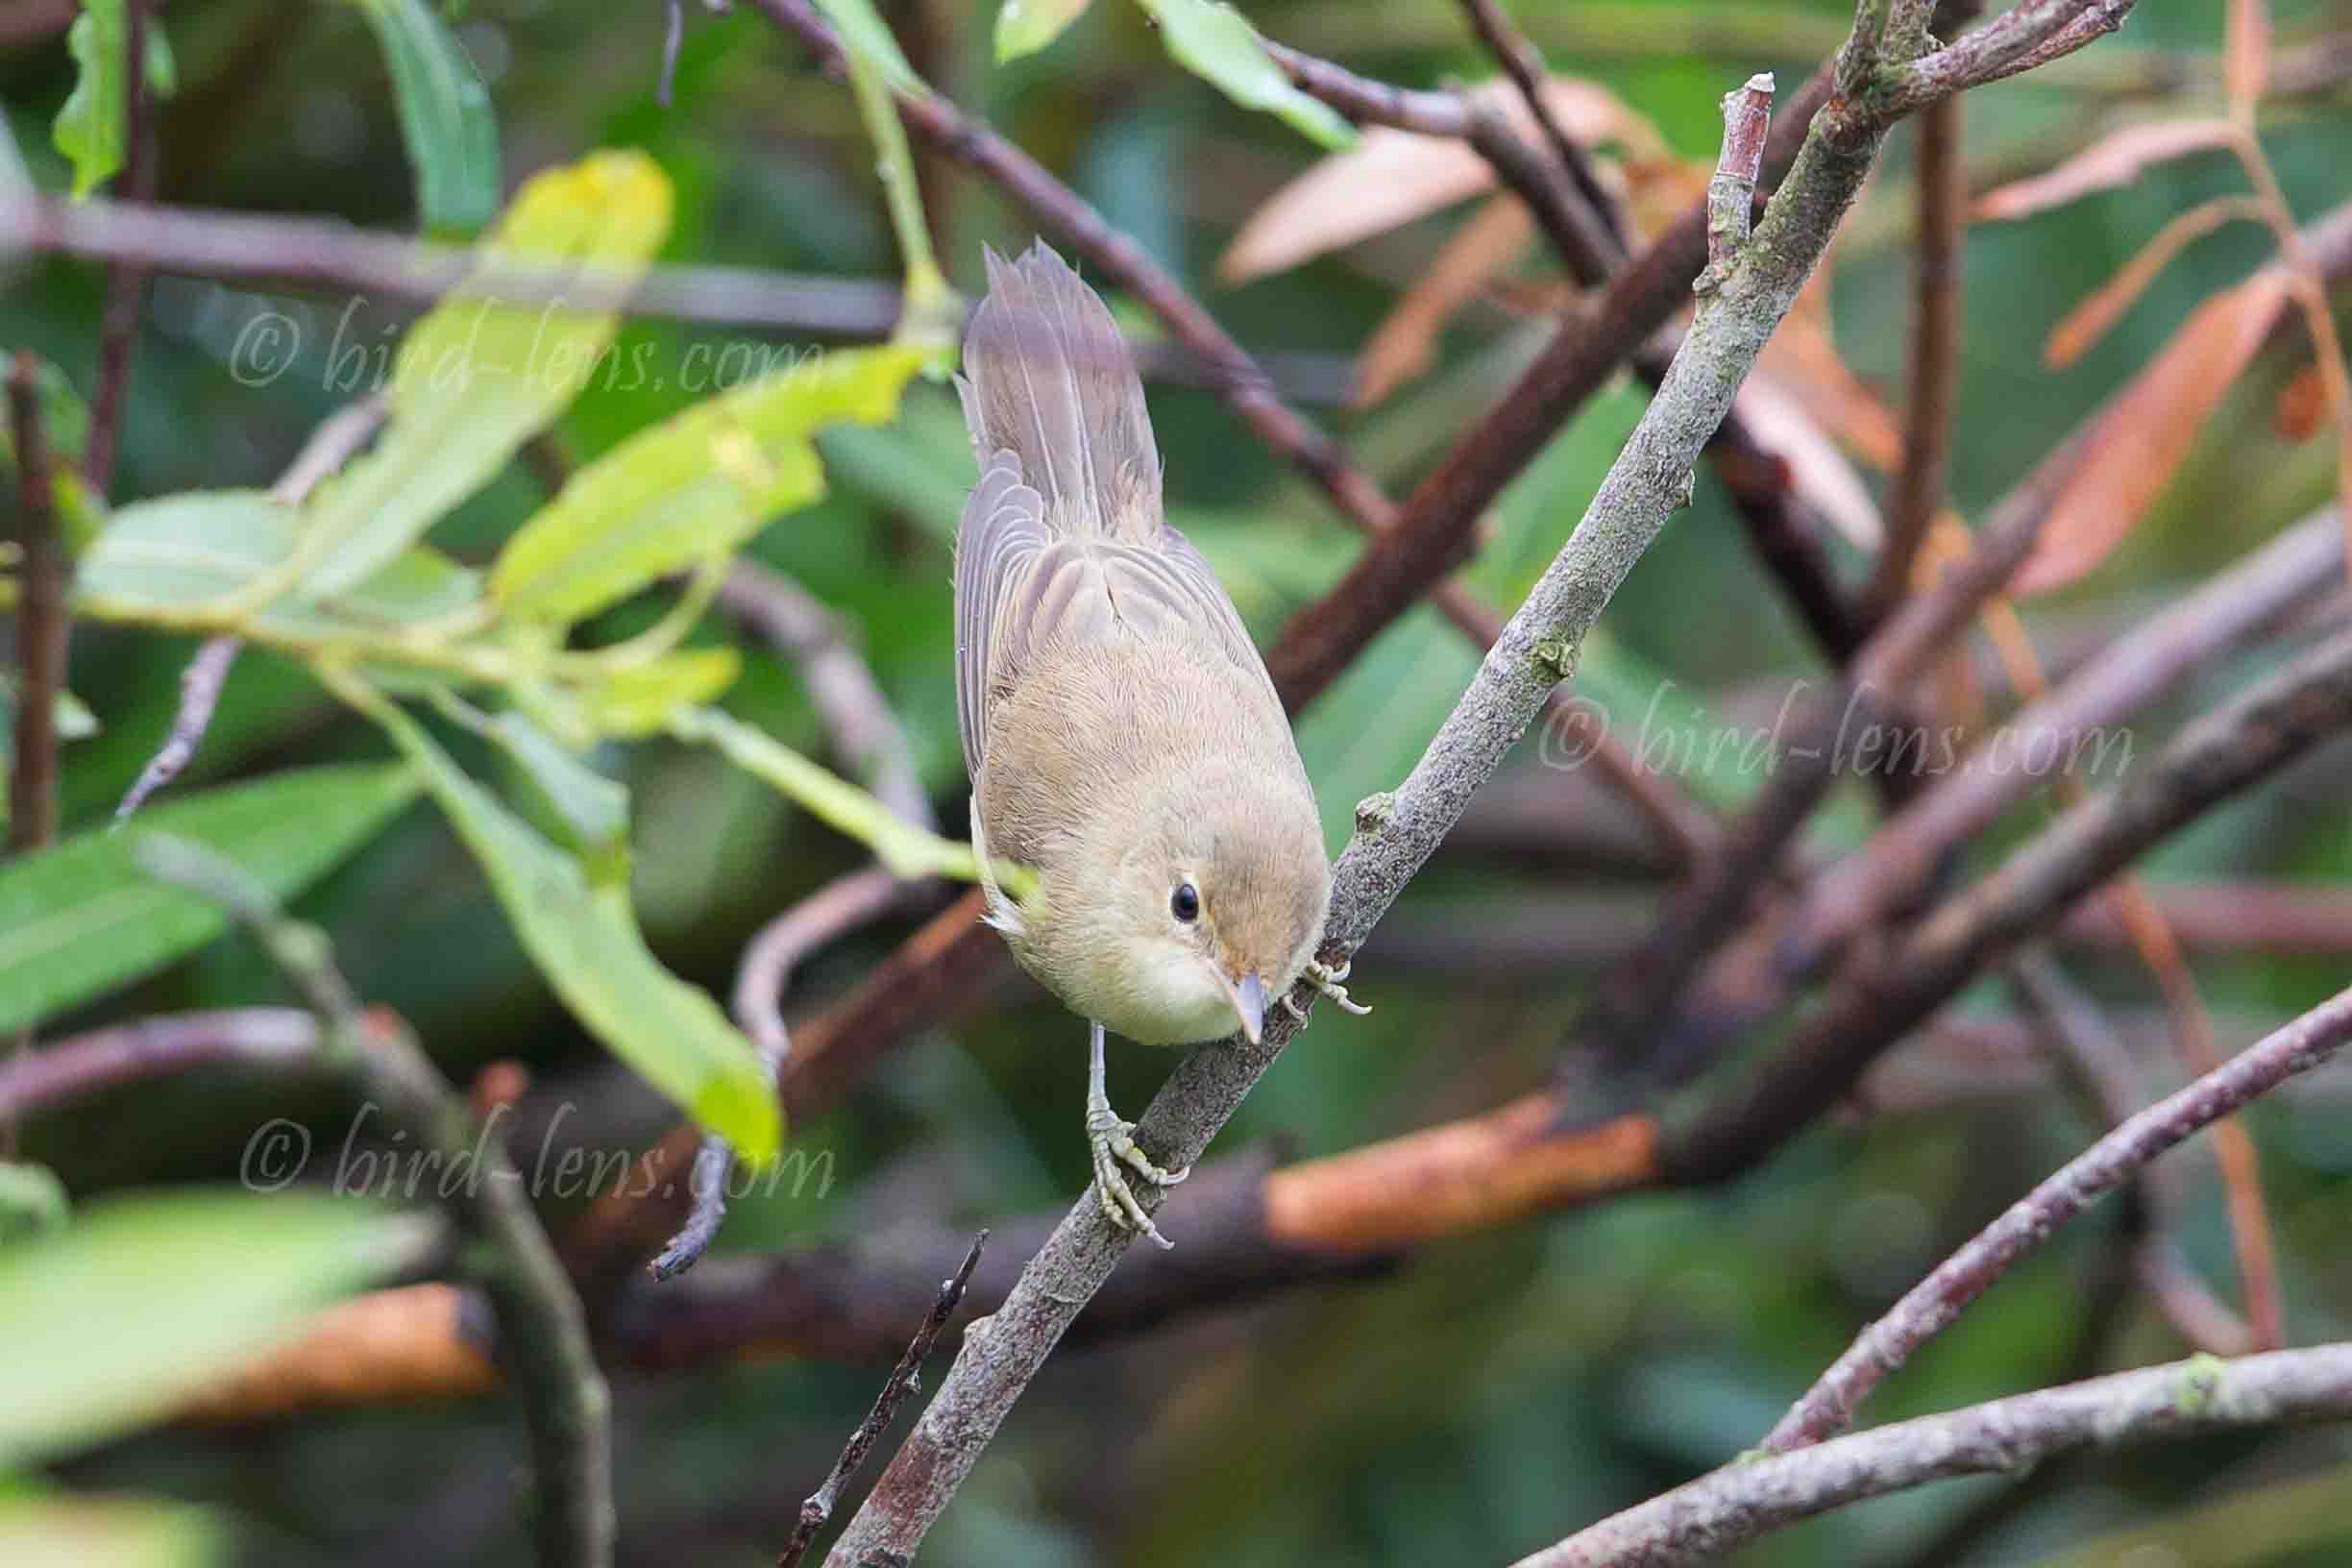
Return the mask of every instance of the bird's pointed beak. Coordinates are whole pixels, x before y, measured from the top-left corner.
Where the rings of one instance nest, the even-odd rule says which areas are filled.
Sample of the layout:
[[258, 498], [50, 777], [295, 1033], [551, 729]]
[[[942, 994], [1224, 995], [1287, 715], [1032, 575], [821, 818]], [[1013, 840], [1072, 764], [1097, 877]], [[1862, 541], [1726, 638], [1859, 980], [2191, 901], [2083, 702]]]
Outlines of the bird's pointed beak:
[[1251, 1044], [1261, 1043], [1266, 1000], [1263, 981], [1255, 973], [1246, 974], [1237, 981], [1223, 975], [1220, 969], [1219, 977], [1224, 983], [1239, 1022], [1241, 1032]]

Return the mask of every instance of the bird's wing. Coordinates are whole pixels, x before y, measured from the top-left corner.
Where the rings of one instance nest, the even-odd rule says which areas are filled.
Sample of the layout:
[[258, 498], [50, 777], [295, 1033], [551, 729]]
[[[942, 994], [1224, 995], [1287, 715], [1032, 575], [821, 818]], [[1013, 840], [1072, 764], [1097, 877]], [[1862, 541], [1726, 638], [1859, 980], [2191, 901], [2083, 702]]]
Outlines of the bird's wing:
[[959, 718], [968, 770], [976, 780], [986, 750], [988, 713], [1043, 649], [1057, 646], [1076, 649], [1122, 636], [1217, 652], [1272, 688], [1255, 646], [1209, 563], [1180, 532], [1163, 523], [1148, 545], [1059, 534], [1044, 520], [1040, 493], [1024, 481], [1018, 458], [1007, 450], [992, 456], [967, 505], [957, 540], [955, 586]]

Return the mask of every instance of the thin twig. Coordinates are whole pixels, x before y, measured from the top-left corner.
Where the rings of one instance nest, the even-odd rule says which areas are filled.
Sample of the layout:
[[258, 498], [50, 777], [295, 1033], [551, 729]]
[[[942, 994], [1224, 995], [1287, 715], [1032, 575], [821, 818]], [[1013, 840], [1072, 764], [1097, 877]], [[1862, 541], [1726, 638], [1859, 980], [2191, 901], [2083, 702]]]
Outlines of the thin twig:
[[[244, 643], [237, 636], [223, 633], [206, 640], [181, 674], [181, 699], [162, 746], [148, 762], [117, 806], [113, 820], [118, 824], [130, 818], [157, 792], [177, 778], [195, 757], [210, 723], [227, 679]], [[389, 403], [380, 395], [363, 398], [344, 406], [318, 426], [271, 491], [273, 499], [286, 506], [299, 506], [314, 487], [342, 467], [369, 440], [388, 416]]]
[[[2041, 1024], [2040, 1033], [2105, 1126], [2119, 1126], [2150, 1103], [2137, 1061], [2086, 997], [2079, 994], [2053, 959], [2038, 949], [2021, 955], [2008, 967], [2008, 983], [2026, 1012]], [[2193, 1348], [2213, 1354], [2240, 1355], [2255, 1348], [2248, 1325], [2177, 1262], [2183, 1186], [2172, 1166], [2150, 1164], [2136, 1173], [2135, 1186], [2146, 1225], [2132, 1248], [2137, 1274], [2163, 1314]]]
[[1957, 391], [1962, 323], [1961, 250], [1967, 200], [1962, 143], [1962, 100], [1951, 97], [1922, 111], [1917, 120], [1918, 240], [1902, 454], [1887, 510], [1885, 540], [1868, 594], [1874, 604], [1890, 604], [1909, 590], [1914, 561], [1944, 501]]
[[831, 1514], [844, 1485], [857, 1473], [904, 1401], [919, 1391], [921, 1366], [961, 1302], [991, 1233], [985, 1228], [977, 1233], [955, 1274], [941, 1282], [935, 1301], [862, 1422], [853, 1433], [822, 1484], [803, 1503], [794, 1531], [777, 1558], [777, 1568], [796, 1568]]
[[[356, 291], [385, 301], [431, 306], [456, 290], [465, 298], [577, 310], [616, 309], [641, 316], [773, 335], [861, 341], [887, 338], [902, 313], [901, 290], [894, 282], [709, 265], [655, 266], [639, 275], [595, 268], [565, 269], [508, 262], [485, 264], [474, 250], [350, 227], [337, 221], [87, 200], [11, 200], [0, 191], [0, 257], [16, 250], [135, 265], [144, 270], [206, 279], [235, 279], [291, 288]], [[1268, 385], [1303, 401], [1345, 403], [1353, 389], [1349, 363], [1326, 355], [1294, 353], [1262, 355], [1256, 361]], [[1141, 374], [1180, 384], [1220, 387], [1229, 380], [1227, 366], [1179, 346], [1148, 341], [1130, 344]]]
[[17, 462], [17, 543], [21, 553], [15, 620], [16, 664], [19, 674], [9, 790], [9, 846], [20, 854], [47, 845], [59, 828], [59, 744], [55, 710], [65, 686], [70, 625], [64, 551], [54, 506], [53, 460], [38, 408], [38, 359], [26, 350], [13, 355], [7, 380], [9, 414]]
[[434, 1183], [434, 1192], [454, 1224], [476, 1244], [460, 1255], [496, 1310], [506, 1364], [523, 1401], [532, 1438], [534, 1537], [542, 1568], [603, 1568], [612, 1558], [614, 1520], [610, 1472], [608, 1394], [588, 1338], [581, 1306], [533, 1212], [521, 1178], [496, 1141], [479, 1136], [464, 1097], [447, 1083], [403, 1022], [381, 1010], [367, 1011], [335, 965], [331, 944], [318, 928], [285, 918], [269, 893], [233, 862], [187, 841], [153, 836], [138, 845], [141, 864], [151, 873], [216, 902], [248, 933], [301, 995], [313, 1016], [321, 1049], [313, 1058], [339, 1074], [352, 1103], [377, 1107], [435, 1169], [478, 1171], [478, 1180]]
[[1766, 1532], [1855, 1502], [1958, 1476], [2011, 1473], [2062, 1454], [2207, 1433], [2352, 1417], [2352, 1343], [2228, 1360], [2206, 1356], [2021, 1395], [1844, 1436], [1809, 1449], [1755, 1458], [1722, 1469], [1626, 1510], [1522, 1560], [1514, 1568], [1665, 1568], [1715, 1558]]
[[1582, 149], [1565, 133], [1545, 98], [1549, 76], [1537, 47], [1508, 19], [1495, 0], [1461, 0], [1473, 27], [1515, 86], [1563, 173], [1571, 180], [1583, 207], [1593, 214], [1620, 256], [1626, 248], [1627, 233], [1609, 194], [1600, 181]]
[[2095, 1200], [2130, 1178], [2152, 1159], [2285, 1081], [2324, 1062], [2352, 1037], [2352, 990], [2346, 990], [2193, 1083], [2126, 1120], [2033, 1189], [1954, 1254], [1865, 1332], [1785, 1414], [1762, 1442], [1768, 1451], [1782, 1452], [1820, 1441], [1849, 1425], [1870, 1391], [1951, 1323], [2017, 1261]]
[[[149, 280], [148, 270], [134, 259], [124, 258], [110, 264], [100, 325], [97, 369], [85, 449], [84, 470], [92, 492], [103, 501], [109, 494], [127, 408], [133, 357]], [[147, 64], [150, 0], [124, 0], [124, 155], [121, 187], [128, 202], [143, 206], [154, 201], [158, 160]]]
[[[733, 996], [736, 1018], [758, 1049], [771, 1083], [778, 1081], [790, 1056], [790, 1040], [779, 1007], [792, 969], [813, 952], [896, 908], [921, 884], [909, 884], [875, 865], [840, 877], [771, 920], [746, 948]], [[704, 1133], [687, 1183], [692, 1203], [687, 1220], [647, 1266], [654, 1280], [669, 1280], [695, 1266], [714, 1240], [724, 1216], [734, 1157], [731, 1145], [719, 1135]]]
[[289, 1008], [252, 1007], [150, 1018], [104, 1028], [59, 1041], [40, 1051], [0, 1065], [0, 1121], [61, 1109], [107, 1089], [216, 1065], [246, 1065], [278, 1067], [315, 1064], [319, 1034], [313, 1017]]

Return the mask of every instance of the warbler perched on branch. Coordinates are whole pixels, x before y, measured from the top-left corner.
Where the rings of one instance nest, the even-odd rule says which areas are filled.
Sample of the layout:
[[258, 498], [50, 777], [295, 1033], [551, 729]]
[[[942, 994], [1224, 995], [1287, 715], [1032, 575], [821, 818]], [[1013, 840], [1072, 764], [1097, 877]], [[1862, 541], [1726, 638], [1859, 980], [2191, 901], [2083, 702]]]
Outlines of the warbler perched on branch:
[[[1304, 1016], [1289, 990], [1303, 978], [1356, 1013], [1335, 973], [1312, 961], [1332, 887], [1312, 791], [1278, 695], [1233, 604], [1201, 554], [1162, 517], [1162, 470], [1139, 376], [1107, 308], [1058, 256], [1040, 242], [1015, 263], [989, 252], [990, 289], [968, 329], [959, 392], [981, 473], [959, 524], [954, 580], [959, 717], [989, 915], [1025, 968], [1091, 1025], [1087, 1123], [1098, 1197], [1109, 1219], [1169, 1245], [1139, 1205], [1121, 1165], [1162, 1187], [1188, 1175], [1154, 1164], [1108, 1104], [1104, 1079], [1105, 1028], [1145, 1044], [1177, 1045], [1240, 1035], [1258, 1042], [1272, 999]], [[988, 870], [992, 855], [1034, 869], [1035, 886], [1016, 901]]]

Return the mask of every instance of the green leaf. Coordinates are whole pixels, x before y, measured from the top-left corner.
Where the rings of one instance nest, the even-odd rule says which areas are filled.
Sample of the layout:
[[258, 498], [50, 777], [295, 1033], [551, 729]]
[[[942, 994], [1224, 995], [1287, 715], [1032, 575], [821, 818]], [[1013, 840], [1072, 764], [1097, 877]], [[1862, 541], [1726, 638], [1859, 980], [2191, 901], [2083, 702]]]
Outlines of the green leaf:
[[282, 773], [248, 784], [211, 791], [150, 809], [125, 830], [85, 832], [44, 850], [0, 865], [0, 1035], [22, 1027], [148, 973], [213, 939], [226, 925], [222, 913], [208, 902], [149, 880], [134, 864], [133, 849], [147, 828], [191, 839], [230, 857], [282, 898], [293, 897], [369, 838], [416, 793], [416, 779], [406, 767], [375, 764], [328, 767]]
[[[168, 621], [186, 612], [214, 610], [288, 568], [298, 550], [298, 513], [263, 490], [193, 491], [133, 504], [117, 511], [78, 563], [76, 591], [118, 616]], [[479, 599], [479, 575], [425, 547], [412, 547], [354, 586], [312, 599], [277, 599], [252, 614], [253, 630], [297, 636], [328, 638], [342, 629], [397, 627], [449, 616]]]
[[420, 226], [429, 231], [474, 231], [495, 213], [500, 188], [500, 147], [491, 98], [467, 54], [426, 0], [354, 0], [375, 32], [392, 80], [404, 146], [415, 174]]
[[731, 647], [678, 650], [652, 661], [615, 672], [606, 681], [581, 694], [585, 721], [596, 734], [626, 739], [640, 738], [660, 731], [676, 709], [711, 702], [732, 685], [742, 671], [741, 654]]
[[579, 862], [533, 830], [463, 772], [410, 717], [383, 697], [350, 676], [329, 675], [330, 685], [381, 726], [423, 773], [425, 783], [485, 873], [519, 940], [558, 995], [587, 1029], [702, 1125], [727, 1139], [747, 1160], [766, 1160], [778, 1152], [782, 1134], [780, 1105], [758, 1055], [706, 993], [676, 979], [651, 955], [630, 911], [625, 885], [593, 886]]
[[35, 1568], [214, 1568], [235, 1561], [235, 1539], [225, 1514], [205, 1507], [132, 1497], [61, 1493], [53, 1496], [30, 1495], [0, 1497], [0, 1561]]
[[844, 45], [878, 66], [890, 87], [912, 96], [927, 96], [930, 91], [905, 57], [892, 31], [869, 0], [817, 0], [818, 5], [838, 31]]
[[[943, 876], [968, 881], [977, 880], [977, 861], [970, 845], [943, 838], [903, 820], [874, 796], [721, 710], [684, 707], [670, 715], [669, 730], [679, 739], [712, 745], [739, 767], [767, 782], [830, 826], [870, 847], [891, 871], [901, 877]], [[1025, 870], [1007, 863], [999, 868], [999, 880], [1017, 898], [1024, 895], [1030, 878]]]
[[0, 1246], [33, 1235], [52, 1233], [63, 1229], [70, 1213], [70, 1203], [65, 1189], [52, 1169], [40, 1164], [0, 1160]]
[[86, 0], [67, 34], [68, 50], [77, 66], [76, 83], [56, 116], [51, 134], [54, 146], [73, 164], [72, 196], [83, 200], [121, 168], [125, 154], [128, 107], [124, 67], [126, 49], [124, 0]]
[[513, 768], [529, 796], [533, 816], [553, 829], [565, 847], [582, 859], [592, 883], [625, 882], [627, 874], [628, 793], [625, 785], [595, 772], [518, 710], [486, 715], [440, 688], [433, 694], [439, 711], [493, 745]]
[[192, 1389], [299, 1328], [306, 1315], [349, 1291], [415, 1264], [430, 1252], [439, 1229], [430, 1216], [398, 1214], [348, 1196], [197, 1191], [105, 1200], [86, 1206], [65, 1231], [0, 1252], [0, 1469], [87, 1446], [160, 1417]]
[[998, 10], [994, 31], [995, 57], [1001, 64], [1047, 48], [1086, 9], [1090, 0], [1004, 0]]
[[821, 429], [838, 423], [880, 424], [894, 416], [902, 388], [927, 358], [925, 350], [909, 345], [885, 345], [808, 358], [697, 405], [636, 435], [575, 473], [558, 495], [522, 527], [502, 551], [490, 575], [491, 596], [510, 614], [563, 624], [582, 619], [678, 570], [730, 553], [779, 512], [808, 504], [824, 495], [823, 470], [811, 437]]
[[1203, 78], [1243, 108], [1271, 111], [1320, 145], [1336, 149], [1352, 145], [1356, 135], [1348, 121], [1328, 106], [1297, 88], [1267, 54], [1257, 33], [1245, 17], [1220, 0], [1138, 0], [1160, 28], [1168, 55], [1185, 68]]
[[[395, 364], [389, 422], [373, 448], [314, 492], [305, 513], [307, 595], [331, 595], [369, 578], [418, 541], [438, 519], [502, 470], [524, 441], [550, 423], [604, 366], [618, 313], [499, 305], [463, 295], [462, 285], [406, 334]], [[600, 152], [576, 164], [548, 170], [527, 181], [480, 254], [486, 266], [576, 267], [602, 290], [640, 277], [670, 229], [671, 194], [668, 180], [649, 157], [635, 152]]]

